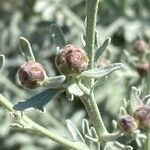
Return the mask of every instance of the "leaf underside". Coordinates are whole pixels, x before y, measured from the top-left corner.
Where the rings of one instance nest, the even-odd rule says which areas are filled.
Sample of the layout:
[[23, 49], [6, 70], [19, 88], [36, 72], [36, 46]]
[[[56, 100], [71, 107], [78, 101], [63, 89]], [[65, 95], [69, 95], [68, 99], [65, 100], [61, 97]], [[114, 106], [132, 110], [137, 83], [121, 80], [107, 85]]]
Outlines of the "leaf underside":
[[44, 111], [44, 106], [51, 100], [59, 93], [61, 92], [61, 90], [55, 89], [50, 89], [46, 90], [37, 95], [32, 97], [25, 101], [17, 103], [17, 104], [13, 106], [14, 111], [15, 110], [22, 111], [33, 108], [36, 109], [40, 109], [38, 110]]

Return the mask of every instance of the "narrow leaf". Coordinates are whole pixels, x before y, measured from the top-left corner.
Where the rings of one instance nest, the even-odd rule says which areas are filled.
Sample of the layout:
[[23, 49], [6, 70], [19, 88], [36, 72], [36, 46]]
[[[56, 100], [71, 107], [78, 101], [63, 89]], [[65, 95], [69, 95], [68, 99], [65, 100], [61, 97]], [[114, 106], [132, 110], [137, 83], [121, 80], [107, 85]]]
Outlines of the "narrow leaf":
[[31, 46], [29, 42], [26, 38], [22, 37], [20, 37], [20, 44], [21, 54], [25, 57], [26, 61], [35, 61], [35, 59]]
[[46, 90], [37, 95], [32, 97], [25, 101], [21, 102], [20, 102], [17, 104], [13, 106], [14, 111], [15, 110], [22, 111], [33, 108], [36, 109], [40, 109], [38, 110], [44, 111], [44, 109], [43, 109], [46, 104], [51, 100], [59, 93], [63, 91], [54, 89], [49, 89], [47, 90]]
[[54, 24], [52, 24], [50, 28], [51, 29], [51, 33], [53, 40], [53, 41], [55, 45], [58, 50], [62, 48], [66, 45], [66, 43], [63, 33], [61, 29], [58, 25]]
[[111, 73], [122, 68], [124, 65], [121, 63], [113, 63], [115, 64], [111, 64], [104, 67], [93, 69], [85, 71], [82, 73], [81, 72], [81, 77], [87, 77], [96, 78], [100, 78], [106, 76]]
[[5, 56], [4, 55], [0, 55], [0, 71], [3, 67], [5, 62]]
[[100, 150], [100, 143], [98, 141], [98, 137], [96, 131], [94, 127], [91, 127], [90, 130], [91, 130], [91, 134], [94, 139], [97, 139], [97, 141], [93, 142], [92, 141], [90, 145], [93, 150]]
[[69, 130], [75, 142], [76, 141], [84, 141], [83, 137], [79, 130], [78, 129], [73, 123], [72, 121], [68, 119], [69, 120], [66, 120], [68, 130]]
[[95, 54], [95, 58], [94, 62], [96, 63], [99, 59], [102, 54], [106, 48], [110, 43], [111, 42], [111, 38], [107, 38], [109, 39], [106, 39], [104, 43], [103, 43], [101, 47], [99, 47]]
[[133, 116], [133, 112], [134, 113], [139, 102], [139, 97], [138, 99], [139, 95], [139, 92], [137, 88], [136, 87], [132, 87], [131, 94], [128, 106], [127, 108], [131, 116], [132, 114]]
[[66, 77], [63, 75], [59, 75], [61, 76], [49, 77], [47, 78], [43, 84], [43, 87], [52, 88], [57, 88], [58, 87], [65, 81]]
[[87, 119], [83, 119], [82, 122], [82, 131], [83, 135], [90, 135], [91, 137], [91, 133], [88, 120]]

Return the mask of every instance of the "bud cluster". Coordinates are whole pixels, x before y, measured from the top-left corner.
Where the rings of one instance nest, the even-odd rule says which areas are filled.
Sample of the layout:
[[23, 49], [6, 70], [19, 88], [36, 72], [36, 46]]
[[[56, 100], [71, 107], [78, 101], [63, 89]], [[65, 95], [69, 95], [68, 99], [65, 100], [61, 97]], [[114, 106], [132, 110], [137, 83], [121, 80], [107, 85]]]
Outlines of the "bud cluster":
[[141, 105], [137, 106], [137, 107], [133, 115], [134, 116], [132, 116], [128, 114], [120, 116], [118, 120], [118, 127], [122, 132], [126, 133], [130, 133], [134, 131], [139, 128], [140, 129], [145, 129], [150, 128], [150, 106], [146, 105]]

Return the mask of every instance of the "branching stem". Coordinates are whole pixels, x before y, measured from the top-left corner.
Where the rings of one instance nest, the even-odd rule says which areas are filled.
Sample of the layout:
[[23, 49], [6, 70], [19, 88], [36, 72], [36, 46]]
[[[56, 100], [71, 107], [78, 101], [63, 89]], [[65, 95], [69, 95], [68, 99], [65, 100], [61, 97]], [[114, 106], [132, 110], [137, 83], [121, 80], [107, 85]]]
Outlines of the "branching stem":
[[[25, 115], [23, 115], [23, 118], [19, 121], [18, 119], [17, 123], [18, 123], [23, 126], [24, 126], [24, 122], [34, 131], [37, 133], [38, 133], [60, 144], [65, 146], [66, 148], [74, 150], [81, 150], [83, 149], [88, 150], [88, 149], [83, 143], [79, 143], [73, 142], [64, 138], [53, 133], [48, 130], [40, 125], [33, 121], [28, 117]], [[12, 102], [11, 104], [1, 93], [0, 95], [0, 105], [1, 105], [5, 108], [10, 112], [15, 111], [11, 108], [13, 108]]]

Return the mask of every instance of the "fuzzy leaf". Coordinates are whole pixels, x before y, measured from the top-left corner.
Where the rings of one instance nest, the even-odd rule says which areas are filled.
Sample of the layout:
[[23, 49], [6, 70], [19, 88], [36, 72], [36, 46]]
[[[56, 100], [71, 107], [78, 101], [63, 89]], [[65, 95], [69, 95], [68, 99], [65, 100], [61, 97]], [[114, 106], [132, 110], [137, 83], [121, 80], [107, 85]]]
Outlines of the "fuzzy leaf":
[[137, 87], [132, 87], [131, 95], [130, 98], [128, 108], [127, 108], [130, 114], [130, 115], [134, 115], [133, 114], [135, 111], [139, 101], [139, 97], [138, 99], [139, 95], [139, 91], [135, 88]]
[[106, 146], [105, 144], [104, 150], [132, 150], [134, 149], [130, 146], [126, 146], [118, 142], [107, 142]]
[[62, 48], [66, 45], [66, 43], [63, 33], [61, 29], [58, 25], [54, 24], [52, 24], [51, 27], [50, 27], [53, 40], [53, 41], [55, 45], [57, 49], [58, 47], [58, 50]]
[[92, 150], [100, 150], [100, 143], [98, 141], [98, 137], [96, 131], [94, 127], [91, 127], [90, 130], [91, 130], [91, 134], [93, 138], [97, 139], [97, 142], [91, 142], [90, 147], [91, 145]]
[[14, 111], [15, 110], [22, 111], [33, 108], [36, 109], [40, 109], [38, 110], [44, 111], [44, 106], [51, 100], [59, 93], [61, 92], [61, 90], [53, 89], [49, 89], [47, 90], [46, 90], [37, 95], [34, 96], [25, 101], [21, 102], [20, 102], [17, 104], [13, 106]]
[[0, 55], [0, 71], [3, 67], [5, 62], [5, 56], [4, 55]]
[[91, 135], [91, 133], [88, 120], [87, 119], [83, 119], [82, 122], [82, 131], [83, 135]]
[[106, 48], [110, 43], [111, 42], [111, 38], [107, 38], [109, 39], [106, 39], [104, 43], [103, 43], [101, 47], [99, 47], [95, 54], [95, 60], [93, 61], [97, 62], [102, 54]]
[[73, 123], [72, 121], [68, 119], [69, 120], [66, 120], [68, 130], [69, 130], [75, 142], [76, 141], [84, 141], [83, 137], [79, 130], [78, 129]]
[[82, 73], [81, 72], [81, 77], [85, 77], [100, 78], [106, 76], [114, 71], [121, 69], [124, 65], [121, 63], [113, 63], [115, 64], [111, 64], [104, 67], [93, 69], [85, 71]]
[[26, 61], [35, 61], [35, 59], [31, 46], [29, 42], [26, 38], [22, 37], [20, 37], [20, 46], [21, 54], [25, 57]]
[[69, 93], [74, 95], [77, 96], [82, 96], [84, 94], [80, 89], [76, 83], [73, 83], [75, 84], [71, 84], [68, 88], [68, 91]]
[[63, 75], [59, 75], [61, 76], [48, 77], [43, 84], [44, 87], [51, 88], [57, 88], [59, 86], [65, 81], [66, 77]]

